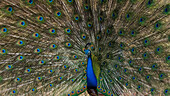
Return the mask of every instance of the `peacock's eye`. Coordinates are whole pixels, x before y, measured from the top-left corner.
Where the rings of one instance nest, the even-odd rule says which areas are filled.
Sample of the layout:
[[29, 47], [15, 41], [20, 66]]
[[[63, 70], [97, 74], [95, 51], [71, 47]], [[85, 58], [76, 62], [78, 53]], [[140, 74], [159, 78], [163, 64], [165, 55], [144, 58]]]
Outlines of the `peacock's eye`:
[[50, 3], [54, 1], [53, 0], [49, 0]]
[[88, 9], [88, 6], [85, 6], [86, 9]]
[[9, 7], [8, 10], [10, 12], [12, 12], [12, 7]]
[[29, 5], [30, 4], [33, 4], [33, 0], [28, 0]]

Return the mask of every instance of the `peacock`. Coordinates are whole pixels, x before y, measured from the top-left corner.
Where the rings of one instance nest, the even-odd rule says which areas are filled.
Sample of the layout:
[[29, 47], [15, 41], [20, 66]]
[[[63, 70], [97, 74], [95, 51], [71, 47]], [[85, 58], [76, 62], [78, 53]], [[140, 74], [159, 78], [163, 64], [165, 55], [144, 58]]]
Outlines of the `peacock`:
[[79, 96], [143, 96], [170, 96], [170, 0], [0, 0], [0, 96]]

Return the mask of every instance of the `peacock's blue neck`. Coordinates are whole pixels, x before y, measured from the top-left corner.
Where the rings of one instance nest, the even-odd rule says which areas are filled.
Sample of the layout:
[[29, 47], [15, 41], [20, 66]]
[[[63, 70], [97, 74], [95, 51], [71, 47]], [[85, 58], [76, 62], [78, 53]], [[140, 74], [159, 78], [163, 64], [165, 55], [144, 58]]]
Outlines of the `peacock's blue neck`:
[[87, 66], [87, 74], [86, 72], [87, 78], [87, 88], [90, 89], [96, 89], [97, 87], [97, 79], [94, 73], [93, 68], [91, 54], [89, 57], [88, 55]]

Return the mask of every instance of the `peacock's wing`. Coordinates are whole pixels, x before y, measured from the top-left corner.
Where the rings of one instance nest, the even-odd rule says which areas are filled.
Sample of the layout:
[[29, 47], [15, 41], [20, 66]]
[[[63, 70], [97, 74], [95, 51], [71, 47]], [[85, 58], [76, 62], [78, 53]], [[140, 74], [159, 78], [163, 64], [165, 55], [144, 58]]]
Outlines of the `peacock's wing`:
[[[101, 69], [101, 75], [98, 90], [106, 95], [110, 95], [112, 92], [118, 95], [125, 94], [123, 95], [127, 96], [128, 95], [133, 96], [135, 95], [139, 96], [146, 95], [163, 95], [169, 96], [170, 77], [169, 79], [170, 74], [169, 69], [170, 71], [169, 63], [170, 57], [169, 52], [170, 54], [170, 47], [169, 36], [170, 32], [169, 27], [170, 29], [169, 22], [169, 1], [160, 0], [162, 1], [154, 0], [118, 0], [117, 4], [116, 2], [110, 0], [102, 6], [106, 9], [102, 9], [107, 13], [111, 15], [114, 21], [106, 18], [106, 23], [108, 19], [110, 21], [109, 23], [114, 25], [115, 35], [116, 40], [108, 42], [107, 44], [108, 36], [106, 40], [103, 34], [100, 42], [105, 42], [105, 46], [101, 47], [105, 49], [101, 52], [103, 61]], [[105, 20], [102, 24], [106, 26]], [[117, 6], [113, 7], [110, 6]], [[128, 94], [123, 93], [130, 93]]]
[[100, 63], [101, 63], [97, 56], [93, 55], [92, 56], [92, 60], [93, 64], [92, 62], [93, 66], [93, 70], [95, 75], [97, 79], [97, 82], [99, 80], [100, 70]]
[[[86, 77], [85, 73], [86, 68], [85, 55], [79, 45], [84, 45], [79, 40], [81, 36], [78, 30], [74, 32], [72, 29], [76, 30], [77, 25], [75, 21], [73, 24], [73, 12], [75, 8], [70, 5], [70, 1], [60, 0], [0, 0], [0, 6], [1, 10], [0, 11], [0, 51], [0, 94], [4, 96], [15, 95], [54, 95], [58, 96], [73, 95], [80, 94], [86, 90]], [[73, 38], [67, 38], [71, 34]]]

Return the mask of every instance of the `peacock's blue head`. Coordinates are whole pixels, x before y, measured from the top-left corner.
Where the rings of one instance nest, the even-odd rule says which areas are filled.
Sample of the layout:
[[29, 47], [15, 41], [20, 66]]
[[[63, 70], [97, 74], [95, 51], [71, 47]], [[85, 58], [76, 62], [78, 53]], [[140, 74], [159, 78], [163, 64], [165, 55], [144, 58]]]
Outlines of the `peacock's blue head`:
[[92, 55], [91, 54], [91, 52], [89, 48], [88, 47], [90, 44], [91, 46], [91, 43], [87, 43], [85, 47], [86, 49], [85, 50], [85, 54], [88, 56]]
[[85, 52], [86, 55], [89, 56], [91, 55], [91, 51], [88, 49], [86, 49]]

